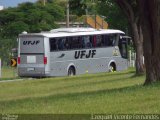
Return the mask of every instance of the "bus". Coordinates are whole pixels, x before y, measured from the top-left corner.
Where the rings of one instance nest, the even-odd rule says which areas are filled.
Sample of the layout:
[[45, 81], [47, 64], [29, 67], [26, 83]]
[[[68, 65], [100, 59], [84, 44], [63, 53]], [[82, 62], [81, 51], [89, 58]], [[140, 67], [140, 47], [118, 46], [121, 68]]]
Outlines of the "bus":
[[127, 51], [127, 41], [125, 38], [125, 33], [119, 30], [105, 29], [99, 29], [99, 30], [91, 28], [58, 28], [47, 32], [35, 33], [29, 33], [25, 32], [19, 35], [18, 55], [17, 61], [18, 65], [18, 75], [21, 77], [39, 77], [62, 76], [70, 76], [88, 73], [110, 72], [117, 71], [125, 70], [128, 68]]

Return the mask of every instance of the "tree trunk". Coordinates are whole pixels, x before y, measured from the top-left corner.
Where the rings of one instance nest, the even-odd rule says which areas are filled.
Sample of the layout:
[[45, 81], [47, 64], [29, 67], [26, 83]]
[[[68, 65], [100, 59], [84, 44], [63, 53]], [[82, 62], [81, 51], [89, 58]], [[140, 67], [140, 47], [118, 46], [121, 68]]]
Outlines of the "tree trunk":
[[155, 82], [160, 81], [160, 45], [160, 1], [158, 0], [139, 0], [139, 4], [141, 12], [142, 27], [143, 31], [144, 39], [144, 54], [146, 69], [146, 79], [145, 84], [149, 84]]
[[139, 23], [139, 20], [137, 15], [134, 10], [133, 6], [131, 5], [129, 1], [125, 0], [116, 0], [115, 2], [117, 3], [127, 17], [128, 19], [129, 24], [130, 22], [131, 28], [131, 29], [133, 37], [133, 42], [135, 47], [136, 53], [136, 74], [143, 74], [145, 70], [144, 71], [143, 56], [143, 35], [141, 27]]
[[137, 75], [144, 74], [144, 70], [143, 55], [143, 36], [142, 31], [140, 25], [138, 28], [138, 24], [134, 22], [131, 23], [132, 28], [131, 26], [132, 29], [133, 39], [135, 45], [136, 55], [136, 73]]

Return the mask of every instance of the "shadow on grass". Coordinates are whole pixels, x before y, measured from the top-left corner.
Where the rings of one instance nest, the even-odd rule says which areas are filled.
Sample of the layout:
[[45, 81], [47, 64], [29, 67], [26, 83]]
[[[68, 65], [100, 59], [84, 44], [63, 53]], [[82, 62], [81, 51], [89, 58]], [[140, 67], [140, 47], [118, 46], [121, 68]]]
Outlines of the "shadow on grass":
[[[120, 83], [124, 82], [125, 84], [125, 81], [129, 81], [133, 79], [129, 79], [130, 74], [128, 74], [125, 76], [121, 78], [118, 77], [117, 76], [121, 75], [122, 76], [127, 73], [109, 73], [109, 75], [111, 75], [112, 77], [113, 78], [105, 79], [106, 76], [107, 78], [107, 75], [103, 74], [105, 75], [101, 75], [97, 74], [96, 77], [98, 76], [98, 78], [105, 77], [101, 80], [92, 80], [94, 81], [90, 80], [91, 81], [87, 80], [85, 81], [87, 82], [81, 82], [83, 83], [78, 82], [73, 84], [67, 84], [64, 86], [56, 86], [51, 89], [53, 91], [58, 91], [63, 89], [63, 90], [67, 89], [66, 90], [71, 88], [72, 89], [74, 90], [74, 88], [86, 87], [86, 89], [89, 85], [89, 87], [92, 86], [98, 85], [99, 86], [105, 84], [113, 83], [117, 82], [117, 84]], [[67, 97], [67, 94], [70, 95], [78, 94], [82, 94], [84, 93], [85, 95], [85, 92], [80, 92], [76, 93], [76, 92], [74, 93], [65, 93], [65, 94], [61, 93], [53, 95], [52, 93], [49, 95], [54, 96], [64, 95], [66, 94]], [[97, 92], [108, 91], [115, 90], [113, 89], [106, 89], [108, 88], [101, 90], [101, 89], [100, 87], [98, 91], [97, 89]], [[93, 76], [90, 76], [87, 78], [92, 79], [93, 79]], [[29, 96], [25, 98], [21, 98], [23, 99], [32, 98]], [[84, 77], [85, 79], [86, 77], [85, 75], [81, 77], [79, 77], [83, 80], [82, 78]], [[73, 80], [78, 78], [76, 77], [71, 77]], [[61, 80], [61, 79], [64, 80], [65, 79], [65, 81], [68, 82], [65, 78], [63, 79], [62, 78], [57, 80]], [[115, 77], [113, 77], [114, 74], [117, 78], [118, 78], [120, 79], [115, 79]], [[86, 90], [87, 95], [89, 92], [90, 94], [90, 92]], [[96, 93], [96, 91], [92, 90], [92, 91]], [[37, 97], [33, 97], [34, 100]], [[45, 96], [46, 95], [42, 96], [45, 97]], [[79, 78], [78, 80], [80, 81]], [[21, 99], [16, 99], [19, 100]], [[133, 73], [132, 71], [131, 73]], [[45, 81], [44, 79], [43, 81]], [[90, 90], [89, 88], [88, 90]], [[116, 90], [118, 90], [117, 88]], [[95, 88], [96, 90], [96, 87]]]
[[144, 74], [138, 74], [134, 73], [131, 77], [131, 78], [142, 77], [146, 75]]
[[42, 99], [46, 99], [53, 100], [57, 101], [58, 99], [71, 98], [83, 97], [88, 96], [86, 97], [91, 96], [93, 97], [97, 95], [112, 94], [120, 93], [131, 92], [137, 90], [141, 88], [143, 88], [143, 86], [141, 85], [133, 85], [135, 86], [130, 86], [121, 88], [107, 89], [100, 90], [94, 91], [88, 91], [77, 93], [79, 92], [75, 93], [59, 94], [51, 96], [49, 96], [41, 98]]
[[160, 85], [159, 83], [158, 85], [154, 85], [150, 87], [145, 86], [145, 87], [141, 85], [137, 85], [129, 86], [121, 88], [107, 89], [100, 90], [94, 91], [88, 91], [72, 93], [60, 94], [53, 95], [47, 96], [27, 98], [16, 100], [2, 101], [1, 100], [0, 105], [2, 108], [3, 110], [3, 107], [8, 107], [12, 106], [10, 107], [19, 106], [23, 106], [23, 104], [28, 104], [26, 103], [32, 104], [30, 103], [35, 103], [39, 104], [40, 103], [51, 103], [56, 102], [60, 100], [62, 100], [63, 101], [68, 99], [72, 103], [73, 100], [77, 100], [83, 98], [87, 98], [88, 96], [91, 100], [92, 98], [94, 99], [96, 95], [101, 96], [108, 94], [109, 95], [115, 96], [115, 94], [127, 94], [125, 93], [129, 94], [133, 92], [135, 93], [140, 90], [150, 89], [154, 87], [158, 87], [159, 89]]
[[121, 88], [105, 89], [101, 90], [91, 91], [78, 92], [72, 93], [67, 93], [63, 94], [63, 93], [53, 95], [38, 97], [26, 98], [14, 100], [2, 101], [0, 101], [0, 103], [1, 105], [5, 103], [6, 104], [22, 103], [28, 101], [36, 101], [41, 100], [39, 101], [43, 100], [41, 101], [45, 100], [45, 101], [47, 100], [56, 101], [60, 99], [65, 99], [76, 98], [77, 100], [77, 97], [83, 97], [88, 96], [86, 97], [90, 96], [94, 97], [96, 95], [111, 94], [121, 93], [135, 91], [137, 89], [143, 88], [143, 86], [141, 85], [133, 85], [135, 86], [130, 86]]
[[94, 81], [96, 80], [93, 81], [91, 80], [88, 82], [89, 81], [81, 83], [77, 83], [70, 85], [65, 85], [67, 86], [53, 88], [52, 90], [56, 91], [57, 90], [66, 89], [80, 87], [78, 88], [83, 87], [92, 86], [104, 84], [114, 83], [118, 82], [116, 83], [121, 82], [132, 81], [133, 79], [134, 78], [130, 79], [127, 79], [130, 77], [126, 76], [128, 77], [124, 77], [119, 79], [111, 78], [107, 80], [106, 79], [100, 80]]

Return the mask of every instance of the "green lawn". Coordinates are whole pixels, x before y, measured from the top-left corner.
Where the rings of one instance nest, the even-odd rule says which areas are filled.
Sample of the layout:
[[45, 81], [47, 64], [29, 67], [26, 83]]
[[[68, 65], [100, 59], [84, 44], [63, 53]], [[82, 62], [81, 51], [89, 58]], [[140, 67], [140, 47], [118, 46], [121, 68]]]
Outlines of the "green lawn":
[[13, 79], [17, 78], [17, 69], [13, 67], [5, 66], [3, 67], [2, 68], [1, 75], [2, 75], [0, 79], [1, 80], [3, 80], [6, 79], [4, 80], [9, 79]]
[[122, 72], [108, 73], [104, 73], [89, 75], [82, 75], [74, 77], [61, 77], [41, 79], [37, 79], [21, 81], [13, 82], [0, 83], [0, 113], [28, 114], [32, 113], [35, 114], [53, 114], [51, 113], [58, 114], [79, 114], [83, 113], [88, 114], [94, 113], [121, 114], [133, 114], [133, 113], [137, 114], [144, 113], [142, 114], [155, 113], [160, 113], [160, 94], [159, 96], [160, 90], [160, 83], [149, 86], [143, 86], [144, 81], [145, 77], [141, 76], [138, 77], [134, 76], [134, 70], [130, 70]]

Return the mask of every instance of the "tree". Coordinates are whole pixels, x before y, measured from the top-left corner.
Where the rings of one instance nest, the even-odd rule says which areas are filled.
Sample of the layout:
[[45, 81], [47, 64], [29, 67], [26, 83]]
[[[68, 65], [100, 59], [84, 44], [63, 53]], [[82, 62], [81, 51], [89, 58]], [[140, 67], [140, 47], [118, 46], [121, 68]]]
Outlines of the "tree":
[[86, 14], [87, 4], [86, 5], [87, 1], [88, 0], [78, 0], [80, 1], [74, 0], [69, 0], [70, 7], [70, 11], [75, 14], [79, 16]]
[[127, 17], [128, 21], [130, 24], [133, 38], [133, 42], [135, 47], [136, 55], [136, 73], [139, 74], [143, 74], [144, 72], [143, 55], [143, 38], [142, 29], [141, 27], [139, 13], [138, 8], [138, 4], [136, 0], [115, 0], [115, 1], [119, 6], [124, 13]]
[[158, 0], [139, 0], [138, 2], [139, 4], [140, 14], [142, 29], [144, 37], [144, 53], [146, 69], [146, 79], [145, 84], [149, 84], [155, 82], [160, 81], [160, 73], [159, 75], [160, 67], [160, 1]]
[[21, 21], [15, 21], [13, 22], [12, 22], [5, 26], [4, 30], [5, 32], [5, 36], [6, 34], [5, 38], [9, 38], [8, 37], [7, 35], [11, 35], [9, 37], [11, 38], [18, 37], [18, 34], [24, 31], [29, 31], [29, 26], [25, 23]]
[[34, 32], [47, 31], [58, 27], [58, 25], [54, 22], [63, 18], [64, 16], [64, 11], [62, 7], [52, 2], [48, 3], [44, 6], [37, 2], [38, 3], [33, 3], [27, 2], [25, 3], [19, 4], [18, 7], [12, 8], [8, 8], [1, 11], [0, 12], [0, 56], [1, 57], [3, 61], [1, 62], [9, 62], [10, 58], [9, 57], [11, 53], [12, 48], [18, 47], [17, 46], [17, 36], [24, 31], [30, 32]]
[[[116, 1], [120, 6], [121, 4], [121, 10], [122, 8], [124, 12], [130, 11], [130, 9], [129, 7], [133, 5], [131, 4], [134, 3], [136, 10], [135, 12], [134, 10], [133, 13], [129, 15], [132, 16], [132, 14], [136, 14], [137, 13], [137, 18], [136, 20], [138, 21], [139, 28], [142, 27], [142, 31], [144, 40], [144, 53], [146, 72], [146, 77], [145, 84], [150, 84], [154, 82], [160, 81], [160, 73], [159, 75], [160, 67], [160, 48], [159, 50], [160, 42], [160, 21], [159, 23], [160, 17], [160, 1], [158, 0], [135, 0], [131, 2], [130, 0], [130, 2], [127, 0], [116, 0]], [[128, 6], [128, 8], [129, 9], [123, 9], [126, 7], [123, 6]], [[137, 12], [136, 11], [138, 11], [138, 14]], [[127, 3], [128, 1], [128, 5]]]
[[30, 30], [29, 28], [29, 32], [34, 32], [47, 31], [51, 29], [59, 27], [55, 24], [55, 20], [56, 21], [62, 18], [63, 18], [64, 14], [63, 10], [60, 6], [56, 5], [53, 3], [49, 3], [44, 6], [43, 6], [39, 3], [34, 4], [32, 3], [26, 3], [24, 4], [20, 4], [18, 8], [18, 12], [22, 11], [22, 12], [24, 16], [23, 20], [21, 21], [24, 21], [27, 25], [28, 23]]
[[17, 45], [15, 41], [11, 39], [3, 38], [0, 37], [0, 56], [2, 60], [2, 65], [9, 65], [10, 63], [11, 53], [11, 49], [17, 47]]
[[126, 31], [127, 35], [129, 31], [130, 34], [130, 31], [128, 30], [130, 30], [127, 18], [126, 17], [121, 10], [118, 5], [114, 2], [112, 1], [114, 0], [102, 0], [99, 2], [97, 2], [97, 10], [98, 14], [105, 16], [105, 20], [108, 22], [110, 30], [111, 29], [115, 29], [113, 28], [119, 29], [123, 31]]

